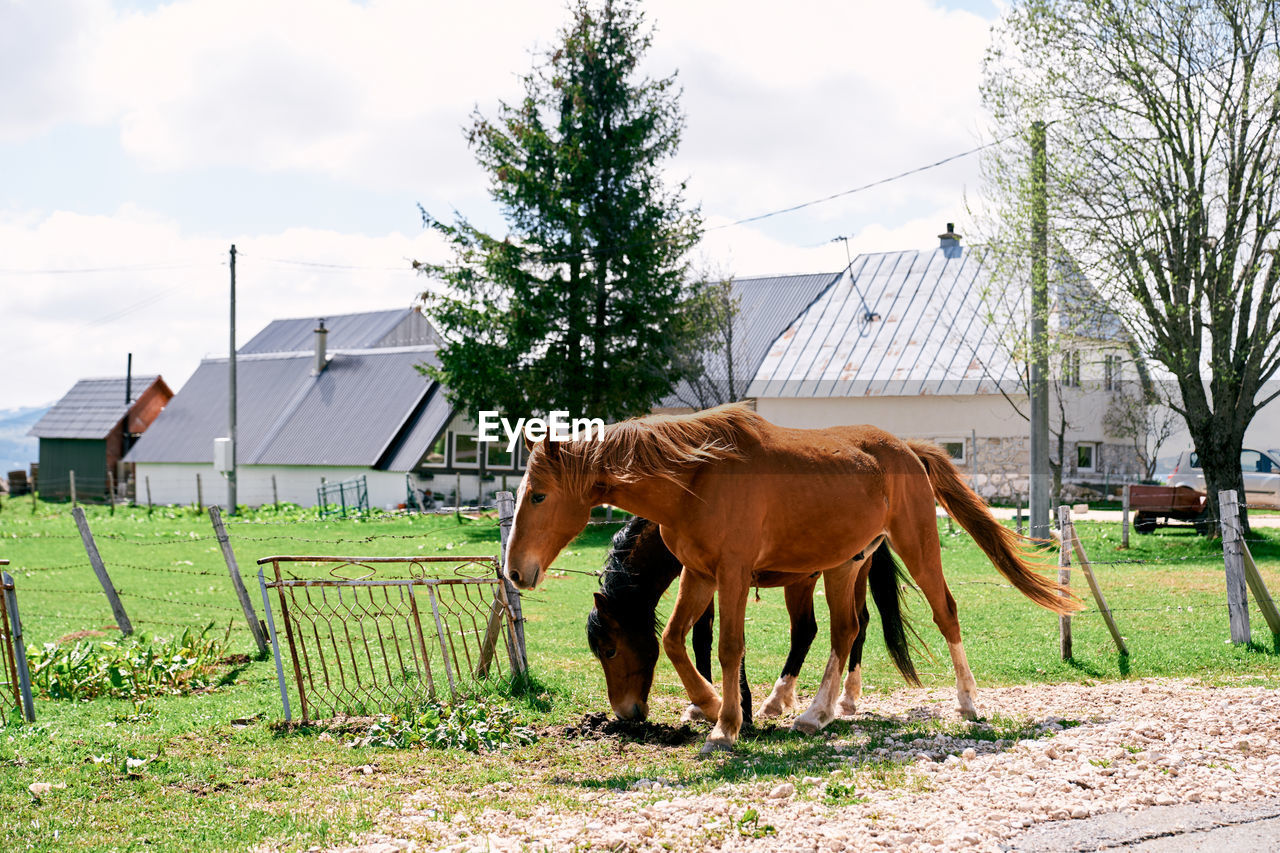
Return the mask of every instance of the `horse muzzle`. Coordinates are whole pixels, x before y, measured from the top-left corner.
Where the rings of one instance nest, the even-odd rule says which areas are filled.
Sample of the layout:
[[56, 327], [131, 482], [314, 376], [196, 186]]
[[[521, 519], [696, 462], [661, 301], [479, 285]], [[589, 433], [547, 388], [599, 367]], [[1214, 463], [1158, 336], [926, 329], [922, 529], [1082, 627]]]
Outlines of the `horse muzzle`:
[[527, 590], [536, 587], [541, 577], [542, 571], [541, 567], [535, 563], [519, 567], [513, 564], [506, 566], [507, 577], [517, 588]]
[[629, 721], [643, 721], [647, 719], [648, 709], [647, 703], [642, 701], [636, 701], [628, 703], [621, 703], [613, 706], [614, 713], [620, 720]]

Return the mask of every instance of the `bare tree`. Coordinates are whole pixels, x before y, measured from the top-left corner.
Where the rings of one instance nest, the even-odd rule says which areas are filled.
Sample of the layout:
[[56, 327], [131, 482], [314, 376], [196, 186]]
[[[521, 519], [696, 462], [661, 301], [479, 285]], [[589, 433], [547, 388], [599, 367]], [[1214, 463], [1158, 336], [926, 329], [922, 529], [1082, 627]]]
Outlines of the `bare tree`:
[[681, 371], [689, 378], [677, 386], [674, 394], [682, 404], [697, 409], [703, 409], [741, 399], [753, 376], [742, 374], [744, 341], [738, 339], [736, 326], [741, 310], [741, 301], [735, 294], [732, 276], [705, 276], [691, 302], [693, 323], [704, 332], [702, 347], [685, 353], [682, 359]]
[[1280, 233], [1280, 172], [1276, 157], [1280, 126], [1279, 0], [1016, 0], [988, 51], [983, 92], [998, 137], [1041, 120], [1048, 124], [1050, 220], [1055, 236], [1121, 307], [1142, 352], [1166, 367], [1178, 385], [1175, 407], [1185, 421], [1204, 469], [1211, 511], [1216, 515], [1219, 489], [1243, 490], [1239, 459], [1245, 431], [1255, 413], [1275, 396], [1259, 392], [1280, 367]]

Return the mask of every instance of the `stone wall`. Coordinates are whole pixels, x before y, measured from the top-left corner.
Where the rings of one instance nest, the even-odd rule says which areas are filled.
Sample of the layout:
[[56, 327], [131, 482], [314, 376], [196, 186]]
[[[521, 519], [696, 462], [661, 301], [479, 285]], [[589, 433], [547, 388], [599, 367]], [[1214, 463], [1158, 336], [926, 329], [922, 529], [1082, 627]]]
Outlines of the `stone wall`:
[[[1029, 493], [1030, 445], [1029, 436], [1014, 437], [978, 438], [976, 458], [970, 440], [965, 441], [967, 459], [957, 465], [958, 470], [969, 478], [975, 490], [988, 501], [1012, 502], [1019, 498], [1025, 503]], [[1123, 483], [1139, 481], [1142, 474], [1142, 466], [1135, 450], [1130, 445], [1115, 443], [1097, 443], [1094, 471], [1077, 470], [1077, 442], [1067, 441], [1063, 447], [1068, 464], [1063, 473], [1063, 498], [1070, 500], [1087, 500], [1101, 497], [1104, 490], [1115, 493]]]

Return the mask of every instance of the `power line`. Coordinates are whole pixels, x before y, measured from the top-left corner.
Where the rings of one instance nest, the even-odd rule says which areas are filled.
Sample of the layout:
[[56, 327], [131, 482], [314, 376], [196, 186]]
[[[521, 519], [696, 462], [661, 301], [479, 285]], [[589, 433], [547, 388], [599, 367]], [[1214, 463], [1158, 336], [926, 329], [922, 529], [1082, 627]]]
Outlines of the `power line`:
[[407, 266], [383, 267], [374, 266], [341, 264], [259, 256], [251, 254], [247, 255], [240, 250], [238, 254], [241, 258], [246, 257], [278, 264], [338, 270], [365, 271], [400, 271], [417, 272], [411, 265]]
[[197, 262], [176, 264], [144, 264], [75, 268], [29, 269], [0, 269], [0, 275], [11, 275], [15, 276], [30, 275], [56, 275], [156, 271], [210, 267], [218, 264], [211, 262], [195, 263]]

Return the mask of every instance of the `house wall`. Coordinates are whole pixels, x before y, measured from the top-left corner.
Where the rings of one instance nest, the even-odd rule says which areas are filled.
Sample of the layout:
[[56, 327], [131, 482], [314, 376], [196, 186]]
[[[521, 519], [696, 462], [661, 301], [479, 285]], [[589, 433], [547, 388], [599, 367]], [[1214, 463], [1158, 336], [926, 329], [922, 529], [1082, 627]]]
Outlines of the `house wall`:
[[[962, 442], [965, 458], [956, 464], [983, 498], [1013, 500], [1029, 493], [1029, 423], [1000, 395], [958, 396], [823, 398], [760, 398], [755, 401], [756, 410], [769, 421], [786, 427], [811, 428], [851, 424], [871, 424], [903, 438], [922, 438], [940, 442]], [[1063, 472], [1065, 498], [1085, 498], [1119, 483], [1137, 481], [1141, 467], [1129, 440], [1107, 434], [1103, 420], [1109, 398], [1104, 392], [1074, 388], [1065, 390], [1063, 399], [1069, 425], [1063, 450], [1067, 463]], [[1093, 444], [1094, 469], [1082, 470], [1076, 466], [1079, 444]], [[1026, 395], [1011, 398], [1025, 412]], [[1050, 411], [1056, 410], [1056, 396]], [[1056, 459], [1056, 445], [1050, 451]]]
[[41, 438], [39, 444], [40, 450], [38, 490], [42, 498], [50, 500], [64, 500], [70, 498], [70, 472], [75, 470], [77, 497], [91, 499], [105, 497], [107, 490], [107, 451], [106, 442], [101, 439], [67, 439]]
[[[397, 507], [406, 501], [407, 491], [405, 474], [357, 467], [283, 466], [240, 466], [238, 470], [237, 502], [247, 506], [257, 506], [273, 502], [272, 478], [274, 474], [279, 501], [307, 507], [315, 507], [322, 476], [330, 485], [365, 475], [370, 506], [384, 509]], [[194, 504], [197, 496], [196, 475], [200, 474], [204, 503], [225, 505], [227, 495], [225, 478], [210, 464], [180, 463], [140, 463], [136, 465], [137, 501], [146, 502], [148, 478], [152, 503], [158, 504]], [[454, 475], [436, 474], [430, 480], [414, 474], [415, 488], [429, 489], [451, 505], [457, 479]], [[463, 502], [473, 503], [477, 495], [478, 477], [473, 474], [460, 476]], [[502, 488], [501, 477], [484, 482], [486, 502], [491, 502], [490, 494]], [[513, 491], [518, 480], [513, 475], [507, 482]]]

